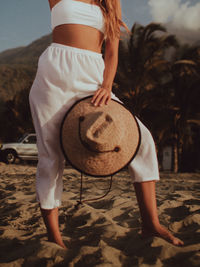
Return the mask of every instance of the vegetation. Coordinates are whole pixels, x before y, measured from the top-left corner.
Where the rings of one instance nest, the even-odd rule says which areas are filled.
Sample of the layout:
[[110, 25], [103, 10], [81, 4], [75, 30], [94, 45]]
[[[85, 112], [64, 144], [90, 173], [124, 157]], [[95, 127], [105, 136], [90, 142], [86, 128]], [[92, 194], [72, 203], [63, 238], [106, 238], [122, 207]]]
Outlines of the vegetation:
[[[150, 129], [156, 142], [160, 164], [162, 167], [162, 162], [163, 148], [169, 145], [173, 147], [173, 168], [175, 172], [180, 171], [193, 171], [197, 169], [200, 163], [200, 154], [199, 150], [200, 142], [199, 138], [200, 130], [200, 108], [199, 104], [200, 92], [199, 86], [200, 78], [200, 45], [186, 46], [179, 43], [174, 36], [167, 33], [165, 28], [159, 24], [152, 23], [144, 27], [138, 24], [134, 24], [132, 28], [130, 37], [120, 41], [119, 54], [119, 64], [113, 87], [114, 92], [125, 104], [129, 110], [140, 118]], [[51, 36], [49, 35], [36, 41], [24, 48], [19, 48], [6, 51], [0, 54], [0, 122], [2, 126], [0, 133], [0, 141], [10, 141], [14, 140], [24, 133], [33, 131], [33, 127], [28, 102], [28, 94], [36, 72], [38, 57], [51, 41]]]
[[28, 101], [29, 91], [30, 85], [26, 88], [19, 92], [14, 96], [13, 100], [10, 100], [6, 101], [0, 117], [0, 122], [3, 127], [1, 127], [1, 139], [7, 141], [15, 141], [25, 133], [30, 133], [34, 132], [34, 129], [32, 124], [31, 115], [29, 107], [29, 99]]
[[159, 24], [151, 23], [145, 27], [137, 24], [133, 25], [130, 38], [127, 43], [121, 41], [119, 52], [119, 65], [115, 81], [114, 92], [125, 104], [133, 114], [137, 115], [151, 130], [157, 145], [160, 165], [162, 162], [163, 148], [168, 145], [173, 146], [173, 168], [175, 172], [182, 170], [194, 170], [199, 167], [200, 159], [200, 153], [194, 148], [200, 145], [199, 136], [200, 131], [199, 127], [200, 123], [200, 108], [198, 102], [200, 95], [199, 83], [200, 81], [200, 45], [192, 46], [180, 45], [174, 36], [166, 33], [166, 29]]
[[0, 53], [0, 124], [4, 126], [0, 129], [0, 142], [13, 141], [17, 139], [26, 132], [34, 132], [29, 108], [28, 95], [36, 73], [38, 59], [40, 55], [51, 42], [51, 35], [47, 35], [35, 41], [26, 47], [22, 47], [14, 49], [10, 49]]

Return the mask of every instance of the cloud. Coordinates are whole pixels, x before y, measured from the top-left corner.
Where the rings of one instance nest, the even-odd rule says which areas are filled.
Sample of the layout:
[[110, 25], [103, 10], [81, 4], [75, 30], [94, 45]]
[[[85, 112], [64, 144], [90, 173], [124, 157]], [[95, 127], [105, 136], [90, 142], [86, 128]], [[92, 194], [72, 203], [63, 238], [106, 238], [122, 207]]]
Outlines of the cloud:
[[184, 3], [180, 0], [149, 0], [148, 3], [152, 17], [155, 22], [159, 22], [164, 23], [169, 22], [175, 27], [180, 28], [184, 28], [190, 30], [200, 30], [200, 3], [196, 2], [195, 4], [193, 0], [188, 0]]

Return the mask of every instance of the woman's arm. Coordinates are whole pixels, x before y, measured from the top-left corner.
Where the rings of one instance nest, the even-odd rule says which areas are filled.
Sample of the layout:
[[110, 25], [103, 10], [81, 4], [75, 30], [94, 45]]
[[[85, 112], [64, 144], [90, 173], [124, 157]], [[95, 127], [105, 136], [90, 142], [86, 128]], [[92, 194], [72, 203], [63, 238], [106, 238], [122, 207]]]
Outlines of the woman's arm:
[[96, 106], [101, 106], [105, 104], [108, 104], [111, 98], [111, 94], [113, 82], [116, 73], [118, 62], [118, 53], [119, 39], [114, 39], [116, 40], [108, 41], [106, 43], [105, 55], [104, 59], [105, 63], [105, 68], [104, 73], [103, 82], [101, 86], [95, 93], [92, 99], [92, 103]]
[[[115, 77], [118, 63], [118, 56], [119, 42], [119, 38], [116, 38], [111, 40], [109, 39], [107, 40], [105, 46], [105, 58], [104, 56], [105, 68], [104, 73], [103, 82], [101, 86], [95, 93], [92, 99], [92, 103], [96, 106], [101, 106], [105, 104], [108, 104], [111, 98], [111, 94], [113, 82]], [[117, 8], [119, 13], [120, 19], [121, 17], [121, 12], [120, 1], [118, 1], [118, 6]]]
[[59, 0], [48, 0], [50, 8], [51, 10], [55, 4], [56, 5], [59, 1], [60, 3], [60, 0]]

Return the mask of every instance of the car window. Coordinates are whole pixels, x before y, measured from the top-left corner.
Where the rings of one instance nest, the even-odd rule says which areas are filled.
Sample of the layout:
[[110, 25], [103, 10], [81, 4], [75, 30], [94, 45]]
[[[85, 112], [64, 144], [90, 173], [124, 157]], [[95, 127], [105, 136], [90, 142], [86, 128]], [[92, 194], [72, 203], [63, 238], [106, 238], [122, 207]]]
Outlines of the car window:
[[30, 136], [25, 139], [25, 143], [32, 144], [36, 144], [36, 136]]
[[25, 134], [16, 141], [19, 143], [21, 143], [23, 141], [27, 134]]

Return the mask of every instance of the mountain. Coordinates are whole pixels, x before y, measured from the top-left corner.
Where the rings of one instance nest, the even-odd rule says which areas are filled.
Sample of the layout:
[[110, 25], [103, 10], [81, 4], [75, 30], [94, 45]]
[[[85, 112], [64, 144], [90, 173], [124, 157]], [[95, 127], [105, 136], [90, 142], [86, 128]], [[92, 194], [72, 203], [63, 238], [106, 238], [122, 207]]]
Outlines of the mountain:
[[46, 35], [37, 40], [33, 42], [29, 45], [25, 47], [20, 47], [13, 49], [6, 50], [0, 53], [0, 103], [4, 102], [8, 100], [12, 100], [16, 93], [24, 89], [30, 88], [36, 73], [38, 59], [41, 54], [51, 42], [51, 35]]
[[7, 50], [0, 53], [0, 64], [29, 64], [33, 65], [37, 64], [37, 61], [39, 56], [51, 42], [51, 34], [49, 34], [38, 39], [27, 46], [25, 47], [20, 47], [12, 49]]

